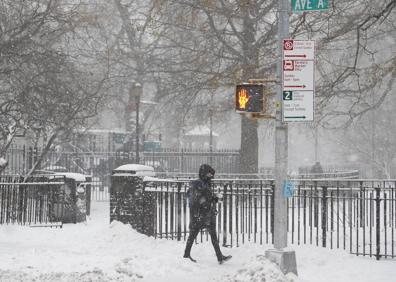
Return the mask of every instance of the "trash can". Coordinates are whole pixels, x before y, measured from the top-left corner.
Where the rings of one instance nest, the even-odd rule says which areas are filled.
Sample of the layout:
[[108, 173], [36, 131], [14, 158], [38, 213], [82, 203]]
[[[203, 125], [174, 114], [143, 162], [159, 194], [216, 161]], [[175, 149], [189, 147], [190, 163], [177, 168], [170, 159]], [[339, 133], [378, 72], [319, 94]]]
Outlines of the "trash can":
[[152, 192], [145, 191], [144, 188], [143, 178], [146, 176], [155, 176], [154, 168], [150, 166], [135, 164], [126, 164], [117, 168], [112, 171], [110, 192], [110, 222], [116, 220], [125, 223], [129, 223], [133, 228], [139, 232], [150, 236], [154, 235], [155, 198]]

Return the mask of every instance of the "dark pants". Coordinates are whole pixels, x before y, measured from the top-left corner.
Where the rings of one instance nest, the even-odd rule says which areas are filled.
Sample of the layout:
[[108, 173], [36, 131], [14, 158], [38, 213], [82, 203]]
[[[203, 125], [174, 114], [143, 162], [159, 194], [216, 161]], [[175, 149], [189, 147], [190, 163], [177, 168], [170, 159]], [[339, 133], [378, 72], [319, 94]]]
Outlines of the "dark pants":
[[[205, 226], [198, 223], [194, 224], [191, 224], [190, 227], [189, 237], [188, 237], [185, 250], [185, 256], [190, 256], [190, 254], [193, 243], [201, 229], [205, 227]], [[216, 254], [217, 260], [221, 260], [222, 256], [221, 249], [220, 251], [219, 243], [216, 232], [215, 224], [212, 222], [208, 227], [207, 225], [207, 229], [211, 237], [211, 241]]]

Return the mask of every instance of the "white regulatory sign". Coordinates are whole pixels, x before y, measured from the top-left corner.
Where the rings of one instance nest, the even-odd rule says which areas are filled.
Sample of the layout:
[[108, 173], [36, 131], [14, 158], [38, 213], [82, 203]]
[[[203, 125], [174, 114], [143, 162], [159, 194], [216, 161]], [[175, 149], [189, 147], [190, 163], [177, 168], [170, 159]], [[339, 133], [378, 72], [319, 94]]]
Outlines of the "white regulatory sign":
[[283, 91], [283, 121], [287, 122], [290, 121], [313, 121], [314, 115], [313, 117], [314, 107], [314, 91]]
[[315, 90], [314, 79], [314, 71], [315, 67], [314, 63], [315, 57], [315, 41], [311, 40], [301, 40], [285, 39], [283, 41], [282, 64], [282, 90], [283, 95], [282, 99], [283, 107], [282, 118], [284, 122], [293, 121], [313, 121], [314, 117], [314, 94]]
[[286, 60], [295, 60], [299, 59], [308, 60], [314, 60], [315, 58], [315, 41], [313, 40], [299, 40], [285, 39], [283, 42], [283, 59]]
[[286, 90], [305, 90], [314, 91], [314, 60], [283, 60], [283, 88], [286, 92]]

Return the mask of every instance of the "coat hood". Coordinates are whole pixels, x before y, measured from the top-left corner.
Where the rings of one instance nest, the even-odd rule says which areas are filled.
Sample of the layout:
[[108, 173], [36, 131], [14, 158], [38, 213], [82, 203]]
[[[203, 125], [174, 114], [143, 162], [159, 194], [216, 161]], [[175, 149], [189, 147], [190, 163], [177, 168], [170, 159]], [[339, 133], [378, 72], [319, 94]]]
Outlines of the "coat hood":
[[203, 181], [207, 181], [211, 180], [209, 178], [208, 180], [207, 173], [211, 172], [214, 176], [215, 172], [215, 171], [210, 165], [206, 164], [202, 164], [199, 169], [199, 178]]

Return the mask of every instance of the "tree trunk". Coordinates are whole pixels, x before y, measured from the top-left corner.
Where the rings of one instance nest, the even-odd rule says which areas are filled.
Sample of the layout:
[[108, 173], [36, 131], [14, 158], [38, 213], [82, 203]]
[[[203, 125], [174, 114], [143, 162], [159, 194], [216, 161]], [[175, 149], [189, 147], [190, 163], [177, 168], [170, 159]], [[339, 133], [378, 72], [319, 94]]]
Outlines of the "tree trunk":
[[241, 117], [241, 142], [240, 173], [258, 173], [258, 135], [257, 131], [258, 127], [258, 123], [257, 120], [251, 120], [243, 115]]
[[[258, 124], [257, 120], [252, 120], [242, 115], [241, 122], [241, 146], [240, 169], [240, 173], [258, 173]], [[254, 47], [256, 30], [254, 24], [254, 20], [249, 9], [249, 2], [246, 2], [246, 4], [241, 6], [241, 13], [243, 16], [243, 38], [244, 36], [243, 45], [243, 53], [244, 61], [242, 65], [243, 71], [243, 78], [245, 83], [252, 78], [256, 78], [256, 71], [259, 65], [259, 61], [258, 57], [259, 55], [257, 47]]]

